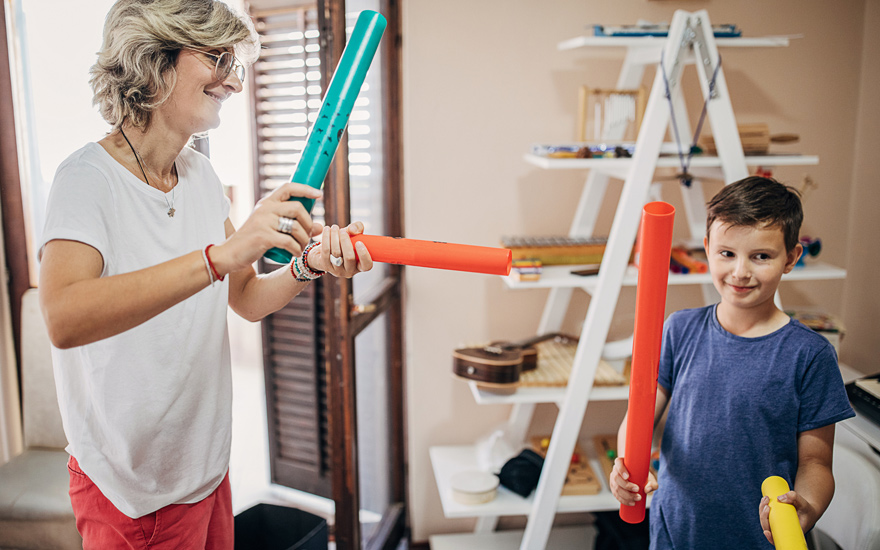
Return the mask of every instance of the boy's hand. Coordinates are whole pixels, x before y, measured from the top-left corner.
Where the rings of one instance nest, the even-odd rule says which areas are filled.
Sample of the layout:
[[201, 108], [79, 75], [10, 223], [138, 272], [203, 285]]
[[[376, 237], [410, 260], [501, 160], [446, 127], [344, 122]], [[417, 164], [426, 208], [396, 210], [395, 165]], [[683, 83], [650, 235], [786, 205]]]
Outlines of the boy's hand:
[[[642, 498], [638, 493], [638, 485], [629, 481], [629, 474], [624, 464], [623, 457], [616, 457], [609, 481], [611, 491], [615, 498], [624, 505], [628, 506], [632, 506]], [[658, 487], [658, 483], [653, 473], [649, 471], [647, 483], [645, 487], [645, 492], [646, 496], [655, 491]]]
[[[784, 503], [793, 505], [798, 515], [798, 519], [802, 530], [806, 531], [805, 526], [810, 523], [809, 516], [811, 508], [809, 503], [794, 491], [789, 492], [779, 496], [778, 501]], [[765, 536], [770, 543], [775, 545], [770, 527], [769, 516], [770, 512], [769, 497], [764, 496], [761, 500], [759, 505], [760, 521]]]

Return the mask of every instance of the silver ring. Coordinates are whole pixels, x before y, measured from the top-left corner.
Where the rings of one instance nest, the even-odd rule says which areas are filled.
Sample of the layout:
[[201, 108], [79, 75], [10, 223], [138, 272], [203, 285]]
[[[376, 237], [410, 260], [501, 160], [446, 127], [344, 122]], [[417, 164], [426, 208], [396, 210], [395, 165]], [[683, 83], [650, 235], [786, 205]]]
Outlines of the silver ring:
[[331, 254], [330, 254], [329, 258], [330, 262], [333, 266], [339, 267], [343, 265], [343, 258], [341, 257], [337, 257]]
[[277, 230], [278, 231], [286, 234], [290, 234], [293, 228], [295, 220], [287, 217], [281, 216], [278, 221]]

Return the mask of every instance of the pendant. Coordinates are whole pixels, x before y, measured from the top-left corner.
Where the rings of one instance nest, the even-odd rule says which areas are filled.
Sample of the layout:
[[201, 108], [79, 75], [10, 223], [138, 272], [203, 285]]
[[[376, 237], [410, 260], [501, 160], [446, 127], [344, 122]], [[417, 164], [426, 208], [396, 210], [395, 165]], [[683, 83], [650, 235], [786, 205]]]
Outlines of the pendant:
[[175, 213], [175, 209], [172, 207], [168, 210], [167, 214], [169, 217], [173, 217]]

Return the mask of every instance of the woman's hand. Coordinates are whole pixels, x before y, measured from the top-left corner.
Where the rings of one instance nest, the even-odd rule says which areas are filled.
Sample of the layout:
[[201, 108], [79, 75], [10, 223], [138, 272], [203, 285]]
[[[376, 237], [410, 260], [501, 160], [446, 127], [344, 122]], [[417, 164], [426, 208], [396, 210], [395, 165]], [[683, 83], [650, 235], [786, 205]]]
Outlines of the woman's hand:
[[[284, 249], [293, 256], [299, 256], [311, 238], [321, 234], [323, 228], [322, 224], [313, 221], [303, 205], [297, 201], [290, 201], [290, 197], [302, 197], [316, 200], [322, 196], [322, 192], [308, 186], [290, 182], [279, 187], [259, 201], [251, 214], [241, 227], [222, 244], [214, 247], [210, 250], [211, 259], [221, 276], [250, 266], [272, 248]], [[292, 227], [285, 234], [279, 230], [281, 217], [293, 219]]]
[[[797, 513], [801, 529], [805, 532], [807, 531], [806, 526], [814, 524], [810, 519], [812, 507], [804, 498], [800, 496], [794, 491], [790, 491], [778, 497], [779, 502], [793, 505]], [[770, 543], [775, 545], [770, 527], [769, 517], [770, 511], [770, 497], [764, 496], [760, 502], [759, 508], [760, 522], [765, 536]]]
[[[351, 278], [355, 273], [368, 271], [372, 268], [373, 263], [367, 247], [361, 242], [356, 243], [355, 247], [349, 236], [363, 234], [364, 226], [362, 222], [355, 222], [344, 228], [340, 229], [338, 226], [324, 227], [322, 233], [321, 244], [309, 251], [308, 258], [308, 264], [313, 270], [326, 272], [337, 277]], [[331, 256], [342, 260], [341, 265], [334, 265], [331, 260]]]
[[[629, 473], [625, 467], [623, 457], [616, 457], [609, 481], [611, 492], [620, 503], [627, 506], [634, 506], [636, 502], [640, 501], [642, 497], [638, 493], [639, 487], [634, 483], [628, 481], [629, 477]], [[649, 471], [647, 483], [645, 487], [645, 495], [647, 496], [658, 488], [658, 483], [654, 474]]]

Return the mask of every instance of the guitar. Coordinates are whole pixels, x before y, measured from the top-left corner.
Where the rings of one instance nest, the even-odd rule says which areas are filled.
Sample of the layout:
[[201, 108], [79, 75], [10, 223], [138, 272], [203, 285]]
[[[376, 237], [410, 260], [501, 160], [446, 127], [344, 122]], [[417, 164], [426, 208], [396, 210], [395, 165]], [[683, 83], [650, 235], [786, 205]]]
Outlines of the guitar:
[[453, 371], [456, 376], [485, 384], [509, 385], [518, 383], [522, 373], [534, 370], [537, 366], [538, 352], [535, 345], [541, 342], [553, 339], [562, 335], [558, 333], [548, 333], [517, 342], [497, 341], [482, 347], [474, 347], [457, 349], [453, 351]]

